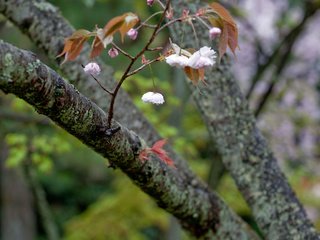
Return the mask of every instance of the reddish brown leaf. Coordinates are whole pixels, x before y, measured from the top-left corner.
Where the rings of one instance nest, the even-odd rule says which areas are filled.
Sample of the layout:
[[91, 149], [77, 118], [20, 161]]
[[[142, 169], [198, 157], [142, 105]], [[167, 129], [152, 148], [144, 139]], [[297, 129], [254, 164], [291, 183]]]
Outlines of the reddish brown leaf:
[[98, 36], [96, 36], [94, 40], [92, 45], [92, 49], [90, 54], [90, 58], [94, 58], [100, 55], [104, 48], [104, 46], [102, 42]]
[[105, 38], [109, 36], [113, 36], [118, 30], [121, 35], [121, 39], [123, 43], [125, 35], [125, 34], [139, 22], [139, 20], [138, 16], [133, 13], [129, 13], [131, 12], [123, 14], [123, 15], [112, 18], [105, 26], [103, 30], [105, 31], [104, 38]]
[[139, 155], [139, 159], [142, 161], [148, 160], [149, 158], [150, 153], [152, 153], [156, 155], [166, 164], [175, 168], [173, 160], [169, 157], [167, 153], [163, 148], [163, 147], [166, 143], [166, 139], [163, 139], [158, 141], [150, 148], [147, 148], [141, 151]]
[[82, 29], [75, 32], [69, 37], [65, 39], [65, 45], [63, 51], [56, 57], [60, 57], [64, 55], [65, 55], [65, 59], [62, 63], [69, 60], [70, 61], [74, 60], [80, 53], [85, 42], [89, 37], [91, 33], [92, 32], [90, 32], [86, 30]]
[[125, 16], [123, 14], [122, 16], [118, 16], [113, 18], [105, 25], [104, 30], [105, 34], [104, 37], [111, 36], [109, 35], [114, 35], [114, 33], [120, 29], [123, 24], [125, 20]]
[[198, 69], [194, 69], [190, 67], [186, 67], [185, 66], [184, 71], [189, 79], [196, 85], [199, 81], [200, 77]]
[[124, 39], [124, 38], [127, 32], [136, 25], [139, 21], [139, 20], [138, 16], [133, 13], [128, 13], [124, 14], [125, 18], [124, 17], [124, 22], [119, 30], [119, 31], [121, 35], [121, 39], [123, 43]]
[[230, 13], [221, 5], [219, 3], [213, 2], [215, 3], [211, 3], [210, 6], [222, 20], [227, 22], [232, 25], [236, 26], [236, 24]]
[[238, 29], [236, 24], [234, 20], [230, 14], [223, 6], [218, 3], [212, 3], [209, 5], [215, 14], [216, 13], [219, 17], [221, 19], [209, 18], [210, 23], [215, 27], [221, 27], [222, 32], [219, 39], [219, 58], [221, 59], [222, 57], [225, 53], [228, 46], [234, 55], [235, 55], [235, 51], [238, 46]]

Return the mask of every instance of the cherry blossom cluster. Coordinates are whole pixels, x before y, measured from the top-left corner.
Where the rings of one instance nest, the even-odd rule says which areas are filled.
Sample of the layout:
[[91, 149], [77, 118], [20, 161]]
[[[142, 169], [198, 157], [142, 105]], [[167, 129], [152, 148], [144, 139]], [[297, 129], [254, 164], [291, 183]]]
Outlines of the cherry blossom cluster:
[[[159, 57], [149, 60], [144, 54], [149, 51], [159, 51], [164, 49], [162, 47], [150, 48], [151, 44], [160, 31], [169, 26], [176, 23], [189, 24], [194, 28], [192, 21], [198, 21], [204, 25], [208, 30], [208, 36], [211, 40], [219, 38], [219, 43], [224, 38], [224, 46], [219, 48], [219, 57], [224, 54], [228, 44], [233, 53], [237, 45], [237, 28], [232, 18], [227, 11], [222, 6], [217, 3], [211, 3], [208, 7], [200, 9], [192, 15], [188, 9], [183, 9], [180, 17], [174, 18], [174, 11], [170, 4], [170, 0], [166, 0], [166, 5], [160, 0], [146, 0], [146, 4], [151, 7], [157, 3], [164, 10], [156, 12], [144, 21], [141, 21], [137, 15], [133, 13], [126, 13], [110, 20], [103, 29], [96, 27], [96, 32], [82, 31], [77, 32], [84, 38], [95, 36], [95, 40], [93, 43], [94, 48], [92, 52], [93, 57], [98, 56], [102, 50], [99, 45], [105, 48], [109, 45], [112, 45], [108, 52], [109, 58], [114, 58], [121, 54], [128, 58], [132, 61], [112, 92], [102, 86], [97, 77], [101, 71], [99, 65], [95, 62], [91, 62], [84, 66], [84, 71], [92, 76], [104, 90], [111, 95], [111, 101], [108, 121], [110, 124], [113, 113], [113, 105], [119, 89], [126, 78], [137, 73], [153, 63], [159, 61], [164, 61], [170, 66], [182, 69], [193, 83], [197, 84], [200, 80], [204, 81], [205, 69], [214, 66], [216, 63], [217, 55], [216, 51], [209, 46], [203, 46], [198, 49], [184, 49], [170, 40], [170, 47], [167, 51], [162, 53]], [[143, 27], [153, 29], [153, 33], [149, 41], [146, 45], [136, 56], [132, 56], [113, 42], [113, 36], [116, 32], [120, 32], [123, 43], [125, 36], [133, 41], [138, 40], [139, 30]], [[150, 103], [158, 105], [165, 102], [163, 94], [154, 91], [150, 91], [142, 95], [141, 100], [146, 103]], [[161, 13], [161, 19], [157, 24], [153, 25], [149, 23], [151, 19]], [[72, 47], [64, 49], [63, 54], [65, 53], [68, 60], [73, 60], [68, 54], [72, 51]], [[133, 64], [139, 59], [141, 59], [141, 66], [136, 69], [132, 70]], [[229, 32], [226, 26], [232, 29], [231, 36], [223, 37], [223, 32]], [[167, 23], [162, 23], [165, 18], [167, 19]], [[69, 41], [72, 46], [72, 36]], [[194, 30], [195, 38], [197, 37]], [[223, 25], [223, 29], [219, 28]]]
[[174, 53], [170, 55], [165, 58], [167, 64], [171, 66], [182, 68], [186, 67], [190, 67], [194, 69], [199, 69], [207, 67], [211, 67], [215, 64], [216, 52], [209, 47], [205, 46], [201, 48], [197, 51], [192, 54], [186, 50], [181, 49], [178, 45], [174, 44], [172, 44], [174, 51]]

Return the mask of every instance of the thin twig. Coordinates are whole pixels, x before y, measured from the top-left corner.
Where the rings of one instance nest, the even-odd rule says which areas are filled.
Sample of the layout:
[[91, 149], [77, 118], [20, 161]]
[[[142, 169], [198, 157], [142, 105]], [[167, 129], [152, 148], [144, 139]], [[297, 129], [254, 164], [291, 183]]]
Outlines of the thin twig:
[[[163, 13], [163, 11], [159, 11], [153, 14], [140, 24], [141, 25], [137, 27], [136, 30], [137, 30], [143, 26], [147, 26], [150, 24], [147, 24], [148, 21], [154, 17], [158, 15]], [[151, 25], [154, 26], [155, 29], [156, 25], [155, 25]]]
[[98, 79], [91, 74], [92, 77], [104, 91], [111, 95], [113, 95], [113, 92], [112, 92], [103, 86]]
[[269, 57], [265, 63], [265, 64], [259, 66], [256, 73], [251, 80], [251, 85], [246, 95], [246, 99], [250, 99], [251, 96], [255, 88], [255, 87], [262, 77], [265, 72], [268, 68], [270, 66], [275, 62], [277, 58], [280, 59], [277, 63], [281, 63], [281, 58], [285, 55], [288, 49], [290, 50], [292, 46], [296, 41], [298, 37], [304, 28], [304, 26], [309, 18], [315, 13], [317, 9], [307, 9], [303, 18], [301, 22], [292, 29], [283, 39], [276, 48], [273, 53]]
[[278, 78], [281, 74], [285, 68], [288, 63], [288, 60], [290, 56], [291, 52], [292, 49], [296, 41], [303, 30], [305, 25], [307, 21], [316, 11], [317, 10], [313, 9], [310, 11], [306, 10], [303, 20], [290, 32], [289, 36], [285, 38], [286, 43], [282, 48], [278, 55], [277, 63], [275, 72], [267, 89], [262, 95], [258, 104], [254, 112], [256, 117], [260, 116], [259, 115], [262, 111], [273, 92], [274, 88], [277, 83]]
[[[90, 75], [98, 84], [104, 91], [111, 95], [113, 95], [113, 93], [102, 85], [100, 82], [94, 75], [90, 74]], [[84, 65], [81, 64], [81, 65], [84, 69]]]
[[128, 53], [122, 49], [113, 42], [112, 43], [111, 42], [112, 46], [120, 52], [127, 57], [132, 60], [133, 59], [135, 58]]
[[157, 47], [153, 48], [148, 48], [147, 51], [159, 51], [163, 50], [163, 47]]
[[118, 92], [122, 84], [128, 76], [129, 73], [133, 65], [139, 57], [141, 57], [147, 50], [154, 40], [160, 28], [161, 23], [164, 21], [166, 13], [169, 8], [170, 4], [170, 0], [167, 0], [167, 2], [163, 12], [159, 21], [151, 36], [149, 40], [142, 50], [132, 59], [122, 76], [114, 90], [111, 99], [109, 107], [107, 123], [108, 128], [111, 128], [111, 124], [113, 117], [114, 112], [113, 112], [115, 100]]
[[160, 61], [157, 57], [156, 59], [150, 60], [148, 63], [144, 64], [138, 68], [132, 71], [127, 74], [127, 77], [131, 76], [139, 72], [145, 68], [146, 67], [155, 62]]

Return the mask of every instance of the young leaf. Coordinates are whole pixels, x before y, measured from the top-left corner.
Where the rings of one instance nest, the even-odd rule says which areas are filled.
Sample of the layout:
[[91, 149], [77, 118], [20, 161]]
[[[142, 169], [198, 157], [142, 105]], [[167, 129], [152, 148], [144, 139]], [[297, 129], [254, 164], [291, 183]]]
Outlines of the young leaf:
[[235, 55], [235, 51], [238, 46], [238, 29], [236, 24], [234, 20], [230, 14], [223, 6], [218, 3], [212, 3], [209, 5], [212, 11], [218, 15], [219, 19], [216, 19], [212, 17], [209, 17], [209, 20], [213, 27], [217, 27], [221, 28], [221, 34], [219, 40], [219, 59], [220, 57], [220, 60], [225, 53], [228, 46], [234, 55]]
[[204, 72], [205, 74], [204, 68], [196, 69], [190, 67], [186, 67], [185, 66], [184, 71], [189, 79], [193, 82], [194, 85], [196, 85], [199, 81], [200, 80], [204, 82]]
[[123, 43], [125, 35], [125, 34], [139, 22], [139, 20], [138, 16], [133, 13], [129, 13], [131, 12], [123, 14], [123, 15], [112, 18], [105, 26], [103, 30], [104, 30], [104, 34], [103, 38], [110, 37], [108, 36], [112, 36], [118, 31], [119, 31], [121, 35], [121, 39]]
[[98, 36], [97, 35], [94, 39], [92, 46], [92, 49], [90, 54], [90, 58], [94, 58], [100, 55], [104, 48], [103, 42], [102, 42]]
[[69, 37], [65, 39], [65, 43], [63, 51], [56, 57], [60, 57], [64, 55], [65, 55], [65, 58], [62, 64], [66, 62], [67, 61], [71, 61], [75, 59], [80, 53], [85, 42], [90, 36], [91, 32], [88, 31], [83, 29], [80, 29], [75, 32]]
[[139, 155], [139, 159], [142, 161], [148, 160], [149, 154], [153, 153], [159, 157], [164, 163], [175, 168], [173, 160], [169, 157], [167, 153], [163, 148], [163, 147], [166, 143], [166, 141], [167, 140], [163, 139], [158, 141], [150, 148], [147, 148], [141, 151]]
[[113, 18], [105, 25], [104, 29], [105, 33], [104, 37], [111, 36], [109, 35], [114, 35], [121, 27], [123, 24], [125, 20], [125, 16], [123, 14], [122, 16], [118, 16]]
[[172, 159], [168, 156], [167, 152], [163, 149], [163, 147], [166, 143], [166, 139], [163, 139], [158, 141], [152, 146], [151, 151], [155, 154], [166, 164], [174, 167], [174, 163]]

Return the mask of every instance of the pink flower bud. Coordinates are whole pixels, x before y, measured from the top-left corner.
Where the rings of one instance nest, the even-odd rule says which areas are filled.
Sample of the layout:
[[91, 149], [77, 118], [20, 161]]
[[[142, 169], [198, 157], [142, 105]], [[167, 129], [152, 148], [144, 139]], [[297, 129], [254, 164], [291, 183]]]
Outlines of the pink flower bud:
[[94, 62], [90, 62], [92, 63], [88, 63], [84, 68], [84, 72], [88, 74], [95, 75], [96, 75], [96, 76], [100, 74], [101, 70], [98, 64]]
[[152, 6], [154, 2], [154, 0], [147, 0], [147, 4], [148, 6]]
[[114, 57], [118, 56], [119, 53], [117, 49], [116, 48], [112, 48], [108, 51], [108, 55], [112, 58], [116, 58]]
[[209, 35], [210, 39], [214, 39], [220, 35], [221, 33], [221, 29], [216, 27], [214, 27], [209, 30]]
[[135, 29], [131, 28], [127, 33], [128, 37], [133, 40], [135, 40], [136, 39], [138, 35], [138, 31]]

